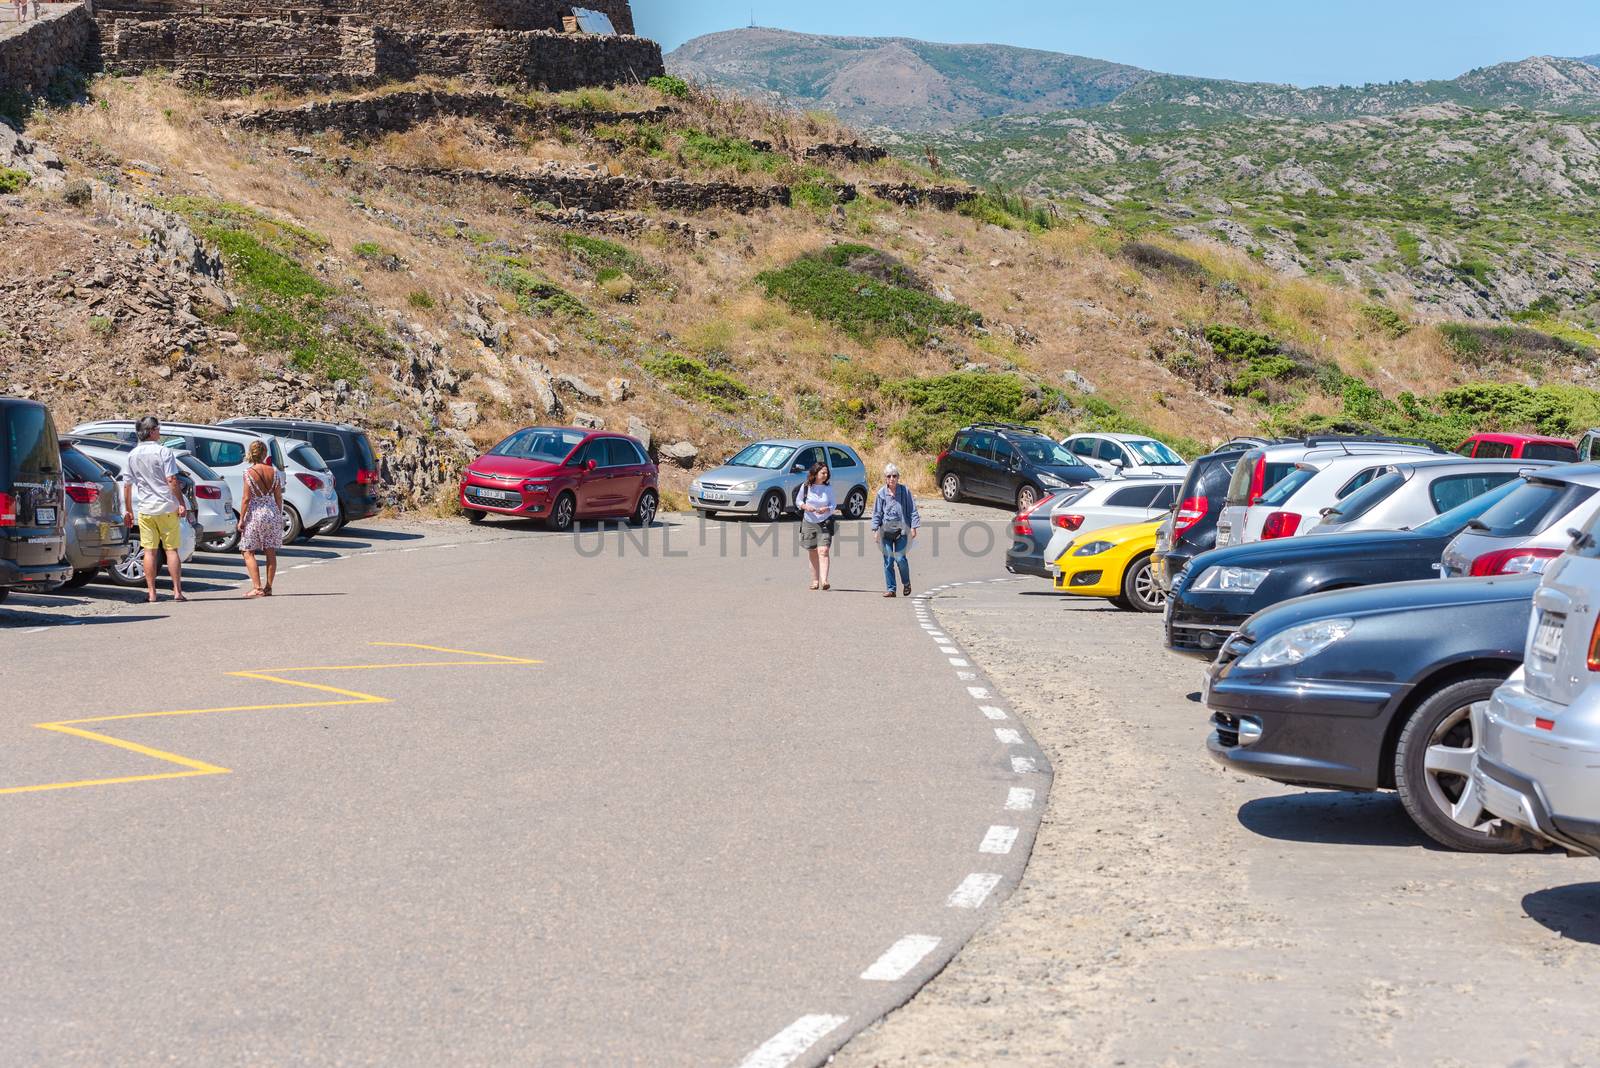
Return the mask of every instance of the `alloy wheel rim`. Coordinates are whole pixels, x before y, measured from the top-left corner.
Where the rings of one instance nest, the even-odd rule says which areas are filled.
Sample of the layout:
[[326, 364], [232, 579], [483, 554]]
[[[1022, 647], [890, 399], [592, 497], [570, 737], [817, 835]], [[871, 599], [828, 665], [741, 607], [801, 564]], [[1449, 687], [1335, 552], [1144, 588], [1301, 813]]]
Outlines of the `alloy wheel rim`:
[[1167, 595], [1155, 580], [1152, 567], [1146, 562], [1136, 574], [1134, 581], [1135, 593], [1145, 605], [1155, 608], [1164, 607]]
[[943, 493], [947, 500], [954, 500], [958, 493], [959, 488], [959, 484], [957, 480], [954, 476], [947, 476], [942, 485]]
[[1019, 512], [1026, 512], [1037, 502], [1037, 494], [1030, 488], [1025, 488], [1018, 494], [1018, 508]]
[[1454, 710], [1442, 719], [1430, 736], [1424, 756], [1424, 774], [1428, 797], [1432, 804], [1458, 826], [1477, 833], [1485, 833], [1497, 821], [1483, 806], [1471, 769], [1477, 750], [1477, 742], [1472, 729], [1472, 714], [1475, 709], [1486, 709], [1488, 701], [1481, 701]]
[[573, 505], [569, 498], [562, 498], [557, 505], [556, 519], [559, 526], [564, 527], [570, 524], [573, 511]]
[[144, 571], [141, 550], [136, 548], [126, 556], [115, 564], [113, 568], [120, 577], [131, 582], [142, 582], [144, 578]]
[[653, 520], [655, 516], [657, 507], [656, 501], [653, 497], [647, 496], [641, 509], [642, 525], [649, 525]]
[[848, 507], [852, 517], [857, 518], [865, 512], [865, 494], [859, 491], [853, 493], [849, 499]]
[[763, 518], [769, 521], [775, 521], [780, 517], [781, 509], [780, 502], [775, 498], [769, 498], [766, 503], [763, 509]]

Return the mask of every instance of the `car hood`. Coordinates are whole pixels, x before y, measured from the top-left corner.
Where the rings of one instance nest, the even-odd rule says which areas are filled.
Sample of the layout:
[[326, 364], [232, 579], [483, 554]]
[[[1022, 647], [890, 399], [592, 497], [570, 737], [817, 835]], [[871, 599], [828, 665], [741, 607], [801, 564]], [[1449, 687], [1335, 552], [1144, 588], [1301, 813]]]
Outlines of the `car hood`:
[[1252, 637], [1271, 634], [1301, 623], [1324, 619], [1448, 609], [1502, 602], [1531, 601], [1540, 583], [1540, 576], [1518, 575], [1479, 579], [1438, 579], [1376, 585], [1311, 595], [1286, 601], [1257, 613], [1240, 629]]
[[730, 482], [755, 481], [761, 482], [782, 477], [786, 472], [782, 469], [761, 468], [752, 466], [725, 464], [697, 476], [699, 481]]
[[470, 472], [481, 475], [511, 479], [554, 476], [563, 470], [563, 465], [556, 463], [493, 455], [485, 455], [472, 462], [468, 468]]
[[1092, 541], [1106, 541], [1117, 547], [1131, 542], [1143, 540], [1153, 545], [1162, 520], [1158, 519], [1139, 523], [1101, 528], [1075, 537], [1074, 544]]

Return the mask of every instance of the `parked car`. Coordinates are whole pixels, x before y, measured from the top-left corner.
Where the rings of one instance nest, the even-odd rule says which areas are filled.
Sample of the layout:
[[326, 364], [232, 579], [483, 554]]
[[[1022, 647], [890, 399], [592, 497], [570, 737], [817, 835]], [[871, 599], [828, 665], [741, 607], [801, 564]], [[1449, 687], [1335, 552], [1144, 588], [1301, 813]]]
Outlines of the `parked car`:
[[459, 502], [469, 521], [478, 523], [491, 514], [542, 520], [550, 530], [569, 531], [578, 519], [627, 518], [631, 525], [647, 526], [654, 521], [659, 505], [659, 472], [637, 440], [623, 435], [568, 427], [529, 427], [512, 434], [466, 468], [460, 479]]
[[1332, 506], [1386, 472], [1394, 462], [1438, 456], [1439, 450], [1429, 443], [1382, 439], [1313, 438], [1304, 443], [1274, 446], [1252, 452], [1236, 470], [1218, 526], [1217, 544], [1221, 547], [1296, 535], [1308, 517], [1318, 519], [1322, 508]]
[[[162, 422], [162, 443], [171, 448], [189, 452], [209, 468], [220, 474], [230, 488], [234, 501], [243, 504], [246, 451], [251, 443], [258, 440], [267, 444], [271, 461], [280, 471], [285, 469], [286, 459], [282, 445], [276, 437], [241, 429], [175, 422]], [[74, 428], [73, 434], [121, 441], [131, 446], [137, 443], [134, 420], [91, 421]]]
[[1044, 553], [1047, 565], [1062, 556], [1069, 544], [1083, 535], [1107, 528], [1160, 520], [1173, 510], [1181, 484], [1178, 480], [1162, 478], [1119, 479], [1095, 483], [1083, 489], [1074, 491], [1054, 508], [1051, 516], [1052, 538]]
[[1150, 558], [1154, 548], [1159, 521], [1103, 529], [1073, 541], [1054, 563], [1056, 591], [1078, 596], [1107, 598], [1120, 609], [1144, 612], [1160, 612], [1167, 597], [1151, 573]]
[[1530, 475], [1517, 489], [1473, 521], [1444, 549], [1441, 575], [1448, 578], [1518, 573], [1541, 573], [1552, 559], [1559, 557], [1570, 542], [1569, 531], [1584, 526], [1600, 506], [1600, 464], [1556, 466]]
[[1015, 506], [1017, 513], [1029, 511], [1045, 492], [1099, 480], [1100, 474], [1048, 437], [1031, 428], [997, 423], [976, 423], [958, 431], [949, 447], [939, 455], [935, 467], [935, 476], [945, 501], [954, 502], [969, 498]]
[[1600, 461], [1600, 428], [1588, 430], [1582, 435], [1577, 444], [1578, 462], [1585, 462]]
[[357, 427], [348, 424], [295, 419], [251, 418], [235, 418], [222, 421], [221, 425], [305, 442], [313, 447], [332, 473], [339, 502], [338, 520], [320, 533], [331, 534], [346, 525], [378, 514], [382, 507], [379, 491], [380, 470], [377, 458], [368, 435]]
[[284, 543], [288, 544], [298, 540], [307, 540], [339, 526], [339, 503], [334, 476], [315, 448], [294, 438], [273, 438], [283, 457], [284, 488], [283, 493]]
[[[214, 552], [233, 552], [238, 545], [238, 514], [234, 505], [231, 489], [218, 473], [210, 469], [188, 452], [175, 450], [181, 473], [192, 488], [193, 523], [199, 548]], [[131, 443], [81, 435], [68, 435], [63, 439], [107, 469], [119, 483], [125, 471], [127, 455], [135, 448]], [[117, 513], [120, 520], [122, 507], [119, 490]], [[136, 537], [138, 531], [129, 531], [130, 538]]]
[[1477, 795], [1489, 812], [1521, 828], [1580, 853], [1600, 857], [1600, 596], [1600, 520], [1592, 516], [1562, 558], [1550, 565], [1533, 596], [1532, 624], [1525, 630], [1524, 664], [1475, 711], [1474, 731], [1479, 743], [1472, 773]]
[[690, 488], [690, 503], [703, 518], [722, 512], [751, 513], [766, 521], [775, 521], [798, 511], [796, 499], [811, 466], [822, 462], [830, 468], [830, 480], [842, 513], [851, 520], [859, 519], [867, 512], [869, 476], [856, 450], [842, 443], [801, 440], [762, 441], [748, 445], [720, 466], [694, 479]]
[[66, 520], [62, 466], [56, 429], [46, 406], [30, 400], [0, 397], [0, 602], [14, 589], [46, 587], [64, 583], [72, 578], [72, 568], [66, 561]]
[[1323, 512], [1321, 519], [1307, 532], [1313, 535], [1344, 534], [1370, 530], [1408, 530], [1518, 478], [1520, 474], [1553, 466], [1549, 461], [1439, 459], [1394, 464], [1389, 471]]
[[1218, 520], [1237, 465], [1248, 453], [1248, 449], [1224, 448], [1195, 460], [1179, 489], [1175, 511], [1161, 525], [1152, 559], [1152, 571], [1163, 590], [1168, 590], [1194, 557], [1215, 547]]
[[64, 478], [66, 526], [66, 557], [73, 570], [63, 588], [78, 588], [88, 583], [103, 569], [113, 566], [128, 553], [131, 533], [124, 525], [122, 503], [118, 497], [118, 478], [93, 458], [66, 440], [59, 443]]
[[1059, 443], [1087, 466], [1094, 468], [1103, 478], [1118, 474], [1163, 476], [1181, 479], [1187, 472], [1188, 464], [1180, 455], [1159, 440], [1141, 435], [1086, 433], [1069, 436]]
[[1464, 851], [1511, 852], [1528, 847], [1529, 838], [1502, 826], [1483, 806], [1470, 778], [1474, 737], [1471, 709], [1488, 698], [1519, 663], [1536, 580], [1519, 577], [1445, 583], [1429, 581], [1379, 585], [1291, 600], [1253, 616], [1224, 647], [1208, 672], [1203, 692], [1213, 728], [1207, 743], [1211, 755], [1227, 767], [1289, 785], [1344, 790], [1397, 790], [1409, 815], [1421, 830], [1441, 844]]
[[1058, 503], [1084, 491], [1080, 489], [1054, 490], [1042, 496], [1032, 508], [1015, 516], [1012, 521], [1013, 541], [1007, 552], [1006, 566], [1009, 573], [1051, 578], [1052, 574], [1046, 563], [1045, 549], [1052, 539], [1052, 509]]
[[1514, 492], [1522, 482], [1513, 480], [1410, 531], [1368, 531], [1336, 536], [1253, 543], [1211, 551], [1195, 558], [1190, 568], [1174, 582], [1167, 605], [1165, 639], [1168, 650], [1210, 660], [1225, 641], [1252, 615], [1284, 601], [1306, 595], [1373, 584], [1431, 579], [1438, 576], [1443, 549], [1472, 521]]
[[1470, 438], [1457, 450], [1461, 455], [1479, 459], [1534, 459], [1558, 462], [1576, 462], [1579, 458], [1579, 448], [1573, 442], [1559, 438], [1522, 434], [1494, 433], [1479, 433]]

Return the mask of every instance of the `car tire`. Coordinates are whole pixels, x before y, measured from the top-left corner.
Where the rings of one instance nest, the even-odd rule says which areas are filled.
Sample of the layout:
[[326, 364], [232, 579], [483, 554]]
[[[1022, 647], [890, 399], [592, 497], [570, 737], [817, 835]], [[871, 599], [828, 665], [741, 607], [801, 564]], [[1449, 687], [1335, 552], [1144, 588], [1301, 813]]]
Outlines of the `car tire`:
[[1414, 706], [1398, 740], [1394, 760], [1395, 785], [1406, 810], [1417, 827], [1439, 844], [1461, 852], [1512, 853], [1525, 851], [1534, 844], [1528, 836], [1496, 820], [1478, 805], [1470, 769], [1477, 742], [1472, 735], [1471, 707], [1486, 701], [1505, 680], [1503, 675], [1487, 675], [1461, 679], [1439, 689]]
[[576, 516], [576, 501], [574, 495], [569, 492], [563, 492], [557, 498], [552, 507], [547, 523], [547, 529], [557, 533], [568, 533], [574, 528]]
[[1152, 568], [1151, 555], [1147, 553], [1133, 560], [1125, 571], [1122, 585], [1121, 606], [1131, 610], [1146, 613], [1158, 613], [1164, 610], [1167, 596], [1157, 582]]
[[285, 502], [283, 506], [284, 526], [283, 544], [287, 546], [299, 539], [304, 532], [303, 522], [296, 508], [291, 504]]
[[860, 520], [866, 514], [867, 502], [867, 491], [865, 487], [857, 486], [851, 490], [845, 501], [843, 512], [846, 518], [852, 521]]
[[487, 517], [487, 513], [476, 509], [464, 508], [463, 511], [468, 523], [475, 526], [482, 524]]
[[1015, 498], [1017, 513], [1021, 514], [1026, 512], [1038, 503], [1041, 496], [1039, 488], [1029, 483], [1024, 483], [1018, 488]]
[[941, 495], [946, 502], [957, 503], [962, 499], [963, 488], [960, 476], [952, 472], [947, 472], [940, 480]]
[[107, 578], [116, 585], [126, 588], [136, 588], [145, 586], [143, 559], [143, 551], [137, 541], [126, 555], [106, 570]]
[[12, 592], [10, 588], [0, 588], [0, 603], [4, 603], [11, 593]]
[[696, 508], [695, 510], [701, 520], [713, 519], [717, 514], [714, 510], [705, 508]]
[[209, 553], [228, 554], [238, 551], [240, 539], [240, 535], [236, 529], [232, 535], [220, 535], [203, 539], [200, 545], [201, 550]]
[[634, 511], [628, 520], [629, 526], [640, 527], [648, 527], [654, 522], [659, 505], [659, 496], [652, 490], [647, 490], [642, 493]]
[[72, 577], [63, 584], [62, 589], [76, 589], [84, 587], [99, 574], [99, 568], [90, 568], [75, 571]]
[[769, 491], [761, 500], [757, 513], [757, 518], [765, 522], [777, 522], [782, 520], [785, 512], [785, 504], [783, 495], [777, 491]]

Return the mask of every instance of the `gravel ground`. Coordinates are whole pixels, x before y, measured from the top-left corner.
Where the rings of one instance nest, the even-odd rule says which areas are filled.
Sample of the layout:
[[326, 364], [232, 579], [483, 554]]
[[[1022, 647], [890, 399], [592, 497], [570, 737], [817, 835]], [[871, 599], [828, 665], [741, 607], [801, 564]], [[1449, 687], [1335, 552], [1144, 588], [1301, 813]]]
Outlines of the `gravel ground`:
[[1206, 712], [1196, 702], [1201, 668], [1160, 649], [1159, 620], [1055, 595], [1038, 579], [962, 589], [935, 599], [936, 615], [1001, 686], [1054, 763], [1055, 786], [1024, 883], [993, 922], [911, 1003], [857, 1038], [835, 1060], [842, 1066], [1013, 1064], [1222, 1065], [1244, 1059], [1277, 1065], [1593, 1065], [1600, 1050], [1600, 1018], [1594, 1013], [1600, 946], [1600, 865], [1559, 855], [1469, 856], [1437, 850], [1410, 825], [1395, 797], [1292, 790], [1221, 769], [1204, 754]]

